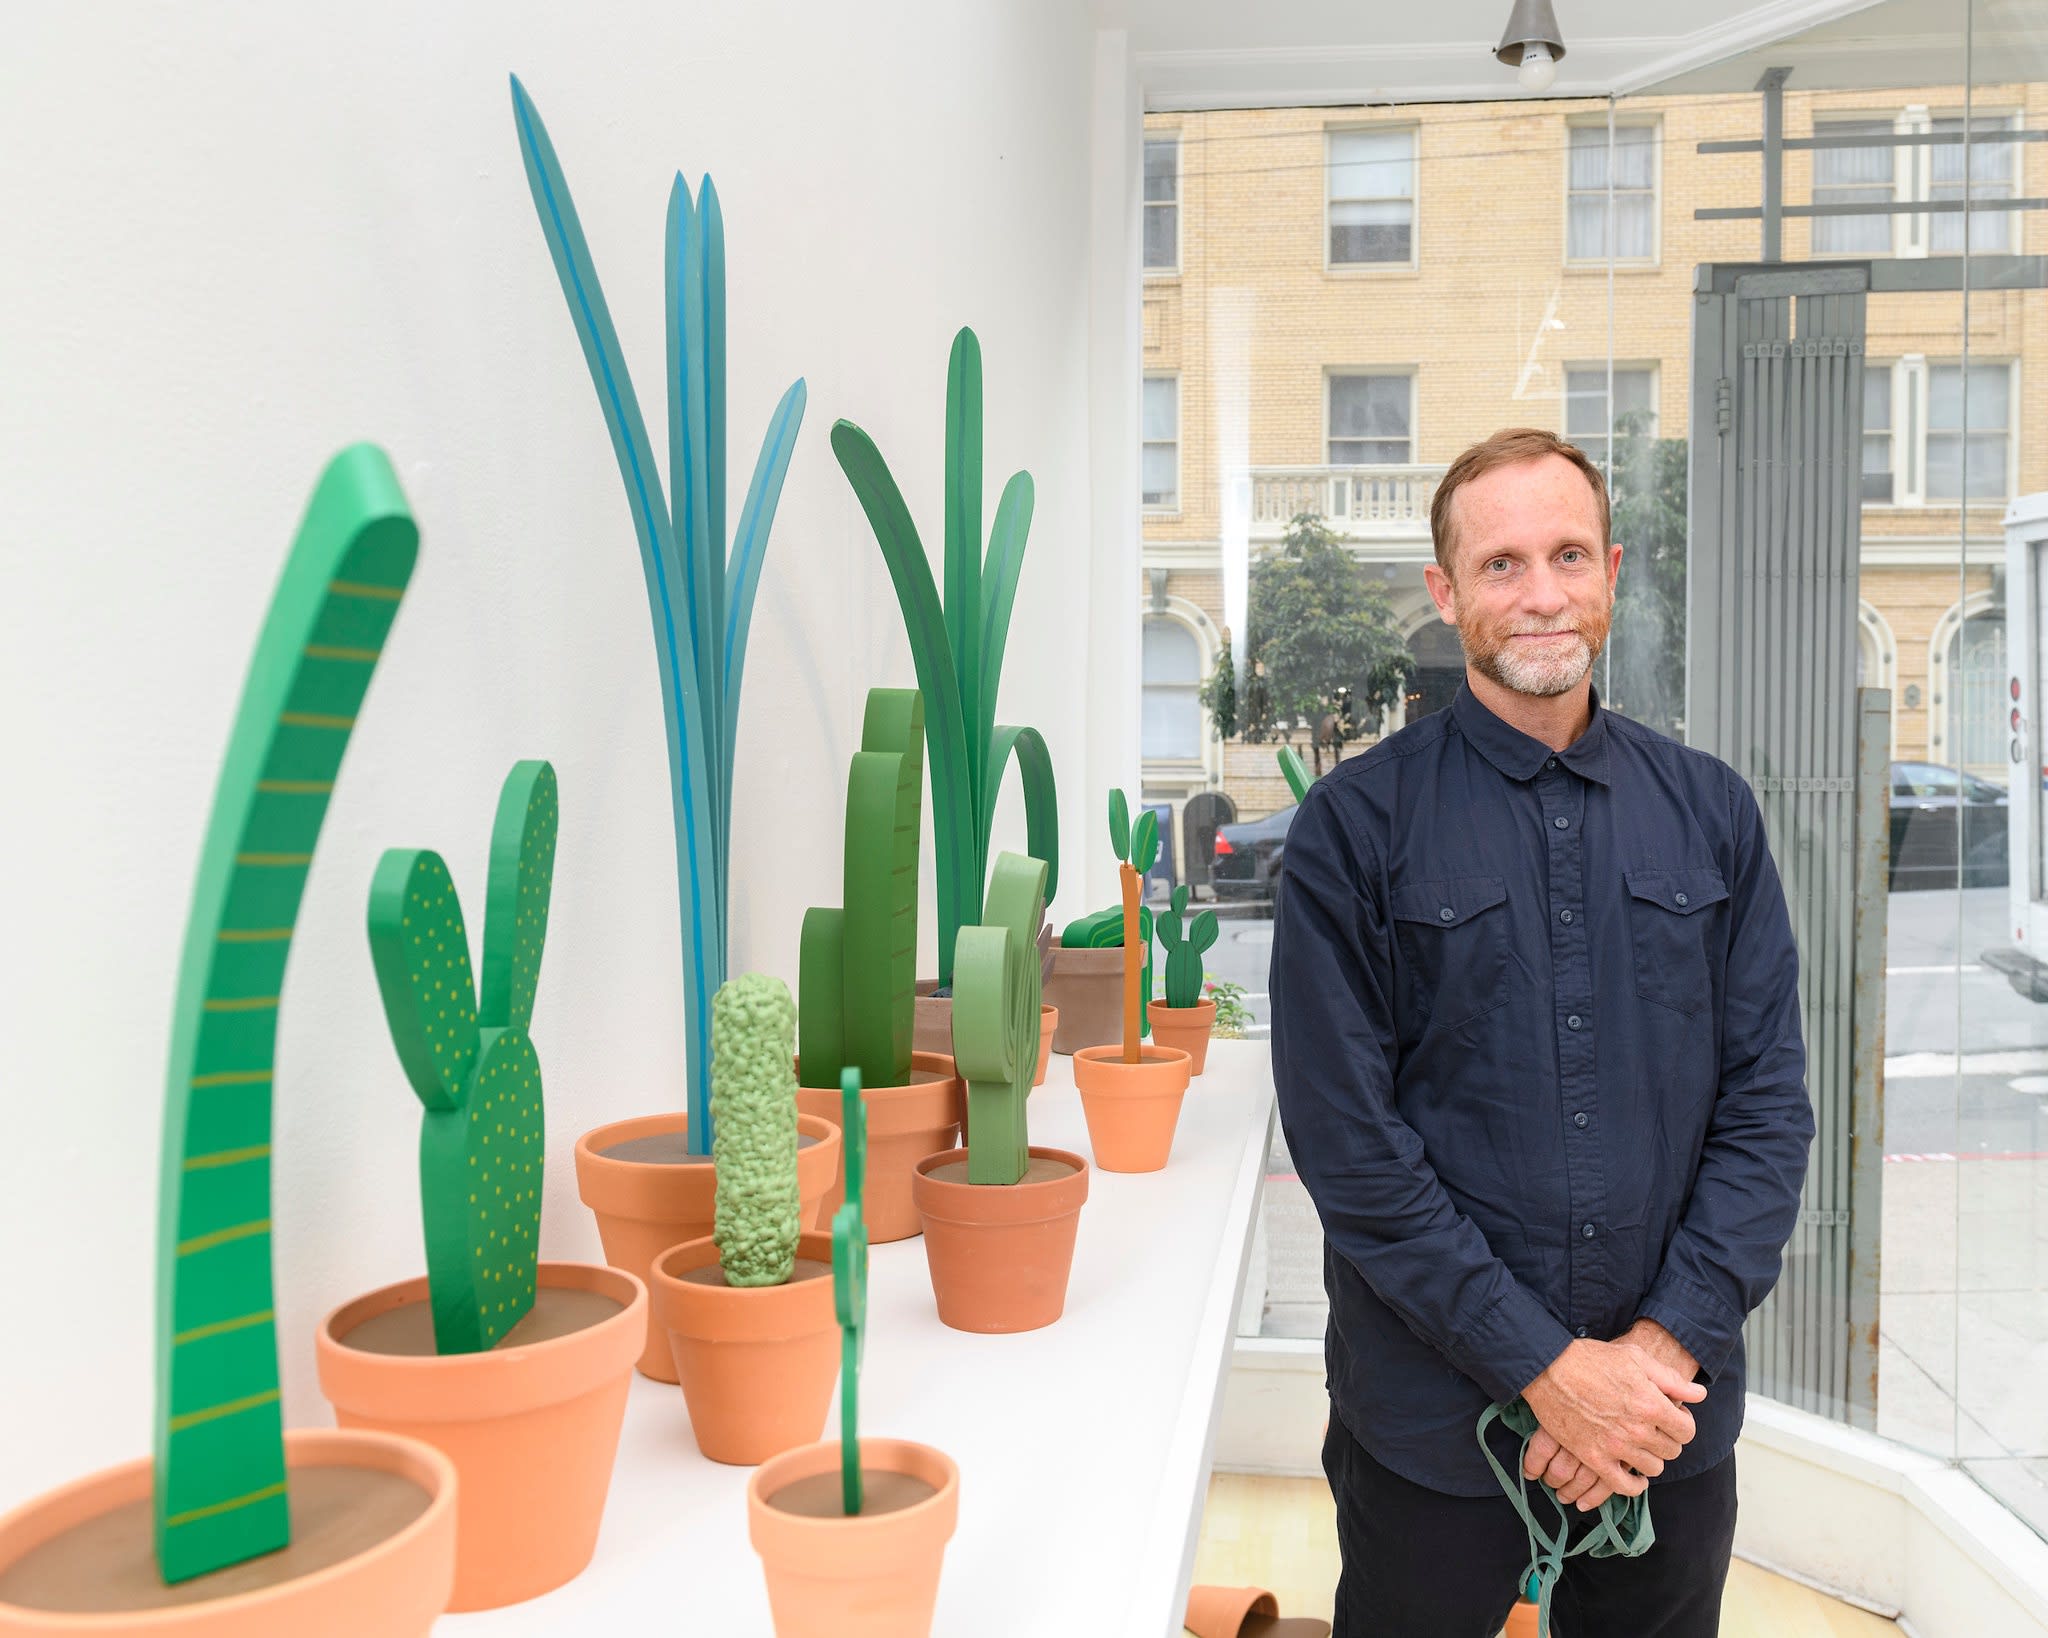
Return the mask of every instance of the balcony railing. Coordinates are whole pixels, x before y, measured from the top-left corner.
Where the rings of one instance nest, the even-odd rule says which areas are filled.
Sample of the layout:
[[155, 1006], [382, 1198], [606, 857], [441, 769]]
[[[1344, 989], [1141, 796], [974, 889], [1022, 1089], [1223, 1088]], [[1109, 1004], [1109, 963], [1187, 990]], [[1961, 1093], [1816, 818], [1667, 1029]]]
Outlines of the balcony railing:
[[1253, 468], [1250, 472], [1250, 536], [1256, 540], [1279, 539], [1296, 514], [1315, 512], [1340, 533], [1360, 538], [1429, 536], [1429, 505], [1447, 466], [1438, 464]]

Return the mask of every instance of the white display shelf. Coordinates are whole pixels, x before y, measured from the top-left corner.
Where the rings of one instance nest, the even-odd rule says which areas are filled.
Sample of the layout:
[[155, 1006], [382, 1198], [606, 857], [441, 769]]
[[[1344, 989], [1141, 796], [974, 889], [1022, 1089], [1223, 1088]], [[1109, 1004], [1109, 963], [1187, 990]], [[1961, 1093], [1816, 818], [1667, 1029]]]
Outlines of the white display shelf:
[[[948, 1330], [936, 1317], [921, 1238], [873, 1248], [861, 1432], [919, 1440], [949, 1453], [961, 1468], [959, 1524], [945, 1558], [933, 1638], [1178, 1638], [1241, 1282], [1256, 1215], [1273, 1111], [1270, 1059], [1264, 1042], [1217, 1042], [1185, 1099], [1169, 1167], [1155, 1174], [1091, 1173], [1063, 1320], [1045, 1330], [1001, 1338]], [[444, 1618], [436, 1632], [460, 1638], [647, 1630], [768, 1637], [772, 1630], [760, 1563], [748, 1541], [744, 1489], [751, 1470], [711, 1464], [695, 1449], [680, 1388], [635, 1377], [597, 1554], [583, 1575], [550, 1595], [510, 1609]], [[1068, 1058], [1056, 1055], [1030, 1106], [1031, 1141], [1092, 1156]]]

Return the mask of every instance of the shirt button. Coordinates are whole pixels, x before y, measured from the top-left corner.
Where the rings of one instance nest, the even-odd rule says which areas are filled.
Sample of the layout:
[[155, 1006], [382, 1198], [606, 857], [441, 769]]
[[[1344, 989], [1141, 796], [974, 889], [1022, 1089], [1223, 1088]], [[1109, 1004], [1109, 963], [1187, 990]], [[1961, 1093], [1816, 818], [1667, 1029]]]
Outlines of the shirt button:
[[1439, 913], [1441, 921], [1448, 923], [1454, 920], [1455, 915], [1454, 910], [1450, 907], [1446, 906], [1441, 908]]
[[1573, 912], [1569, 909], [1560, 910], [1559, 917], [1560, 921], [1565, 924], [1570, 924], [1573, 920]]
[[1572, 1118], [1575, 1126], [1582, 1129], [1589, 1124], [1589, 1116], [1584, 1112], [1575, 1112]]
[[1561, 815], [1553, 818], [1553, 824], [1555, 828], [1562, 830], [1568, 827], [1569, 821], [1567, 817]]
[[1554, 756], [1546, 759], [1544, 766], [1547, 769], [1554, 769], [1557, 765], [1557, 760]]
[[1575, 1031], [1580, 1029], [1582, 1025], [1582, 1018], [1578, 1015], [1569, 1015], [1566, 1021], [1568, 1028]]
[[1583, 1237], [1589, 1239], [1594, 1238], [1596, 1234], [1596, 1226], [1590, 1222], [1583, 1225], [1581, 1233]]
[[1676, 904], [1682, 907], [1688, 904], [1688, 895], [1682, 892], [1678, 892], [1675, 897]]
[[1577, 1338], [1584, 1339], [1589, 1337], [1589, 1328], [1585, 1326], [1580, 1326], [1575, 1328], [1574, 1334]]

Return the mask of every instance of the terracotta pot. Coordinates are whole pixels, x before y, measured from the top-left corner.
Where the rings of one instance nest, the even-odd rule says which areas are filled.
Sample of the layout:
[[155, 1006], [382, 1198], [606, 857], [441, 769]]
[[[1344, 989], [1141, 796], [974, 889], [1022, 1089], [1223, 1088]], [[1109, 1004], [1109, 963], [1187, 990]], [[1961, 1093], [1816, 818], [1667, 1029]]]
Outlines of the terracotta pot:
[[926, 1157], [918, 1166], [912, 1184], [924, 1220], [927, 1259], [940, 1319], [951, 1328], [980, 1333], [1013, 1333], [1041, 1328], [1057, 1321], [1063, 1312], [1080, 1211], [1089, 1191], [1088, 1162], [1069, 1151], [1033, 1146], [1027, 1150], [1036, 1170], [1051, 1174], [1008, 1186], [975, 1185], [934, 1175], [943, 1169], [964, 1167], [968, 1151], [958, 1149]]
[[[354, 1638], [371, 1633], [424, 1638], [447, 1606], [455, 1566], [457, 1473], [447, 1457], [427, 1443], [376, 1433], [304, 1428], [285, 1433], [286, 1463], [293, 1481], [294, 1547], [182, 1584], [193, 1600], [159, 1608], [112, 1612], [57, 1611], [0, 1600], [0, 1634], [21, 1638], [63, 1634], [166, 1635], [184, 1638]], [[153, 1464], [147, 1458], [96, 1473], [30, 1501], [0, 1517], [0, 1587], [17, 1580], [30, 1553], [121, 1508], [132, 1508], [134, 1551], [94, 1578], [97, 1589], [110, 1590], [124, 1564], [157, 1586], [151, 1501]], [[309, 1473], [337, 1469], [359, 1470], [401, 1480], [423, 1493], [420, 1510], [388, 1534], [320, 1568], [275, 1580], [292, 1554], [306, 1550], [305, 1485]], [[345, 1515], [333, 1523], [342, 1532], [359, 1527]]]
[[[595, 1214], [607, 1263], [646, 1282], [656, 1259], [669, 1248], [713, 1232], [716, 1168], [708, 1158], [688, 1165], [618, 1159], [604, 1152], [621, 1144], [649, 1138], [680, 1138], [687, 1130], [687, 1114], [675, 1112], [610, 1123], [582, 1135], [574, 1151], [579, 1197]], [[838, 1121], [799, 1114], [799, 1134], [816, 1140], [798, 1150], [798, 1181], [804, 1229], [830, 1228], [821, 1210], [841, 1158]], [[649, 1305], [639, 1371], [656, 1381], [676, 1381], [668, 1340]]]
[[953, 1461], [932, 1447], [901, 1440], [864, 1438], [859, 1441], [864, 1473], [901, 1474], [931, 1487], [932, 1494], [905, 1508], [850, 1518], [805, 1516], [769, 1506], [769, 1500], [797, 1481], [838, 1474], [842, 1451], [837, 1438], [783, 1453], [756, 1469], [747, 1490], [750, 1538], [763, 1563], [776, 1638], [927, 1638], [932, 1624], [943, 1557], [957, 1520], [959, 1478]]
[[953, 1056], [952, 1029], [952, 1000], [950, 996], [940, 997], [932, 993], [938, 988], [939, 980], [934, 978], [917, 980], [914, 1005], [913, 1052], [948, 1056]]
[[685, 1278], [693, 1271], [718, 1268], [718, 1248], [708, 1236], [671, 1249], [653, 1265], [651, 1291], [659, 1321], [667, 1334], [698, 1448], [710, 1460], [747, 1467], [821, 1437], [840, 1365], [841, 1339], [834, 1302], [831, 1235], [814, 1233], [799, 1238], [797, 1258], [823, 1267], [777, 1287], [737, 1287]]
[[1042, 1002], [1056, 1008], [1058, 1019], [1051, 1050], [1070, 1055], [1083, 1048], [1121, 1040], [1123, 995], [1123, 950], [1121, 946], [1099, 949], [1066, 949], [1054, 939], [1050, 972], [1044, 982]]
[[1502, 1638], [1538, 1638], [1539, 1632], [1538, 1605], [1525, 1598], [1519, 1599], [1512, 1608], [1503, 1631]]
[[1054, 1038], [1058, 1028], [1060, 1015], [1057, 1006], [1042, 1005], [1038, 1055], [1033, 1083], [1034, 1087], [1043, 1085], [1047, 1071]]
[[1120, 1044], [1086, 1048], [1075, 1055], [1074, 1072], [1097, 1165], [1106, 1171], [1147, 1172], [1162, 1169], [1167, 1162], [1181, 1105], [1191, 1074], [1190, 1054], [1170, 1047], [1141, 1044], [1141, 1063], [1125, 1064]]
[[1203, 1073], [1216, 1014], [1215, 1001], [1206, 999], [1189, 1008], [1171, 1007], [1155, 1001], [1150, 1005], [1149, 1018], [1152, 1039], [1159, 1045], [1187, 1052], [1191, 1061], [1191, 1075], [1198, 1076]]
[[[871, 1244], [906, 1240], [922, 1231], [910, 1190], [911, 1173], [917, 1161], [936, 1150], [953, 1147], [964, 1112], [964, 1089], [949, 1054], [913, 1052], [912, 1070], [935, 1077], [900, 1087], [863, 1088], [868, 1143], [864, 1211]], [[841, 1092], [836, 1088], [799, 1088], [798, 1110], [837, 1123], [841, 1113]], [[836, 1147], [834, 1171], [815, 1225], [827, 1231], [844, 1195], [844, 1145]]]
[[492, 1608], [533, 1598], [571, 1579], [587, 1565], [593, 1553], [614, 1463], [632, 1367], [645, 1331], [648, 1297], [635, 1276], [598, 1265], [541, 1262], [540, 1292], [588, 1293], [615, 1303], [617, 1308], [566, 1333], [520, 1345], [515, 1330], [497, 1348], [474, 1354], [375, 1352], [351, 1342], [368, 1322], [409, 1307], [420, 1309], [432, 1347], [427, 1280], [423, 1277], [385, 1287], [332, 1311], [315, 1334], [317, 1375], [341, 1425], [420, 1438], [450, 1457], [462, 1482], [452, 1612]]

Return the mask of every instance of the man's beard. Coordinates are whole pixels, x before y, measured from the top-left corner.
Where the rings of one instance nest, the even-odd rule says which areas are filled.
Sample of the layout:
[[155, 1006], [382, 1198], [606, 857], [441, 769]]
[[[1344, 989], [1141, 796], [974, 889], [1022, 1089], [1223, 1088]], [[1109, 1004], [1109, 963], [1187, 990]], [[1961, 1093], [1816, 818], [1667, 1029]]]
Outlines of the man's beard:
[[[1462, 623], [1456, 628], [1470, 665], [1498, 685], [1513, 692], [1535, 697], [1552, 697], [1569, 692], [1583, 680], [1603, 647], [1611, 624], [1612, 598], [1598, 614], [1580, 618], [1568, 617], [1553, 625], [1511, 627], [1503, 625], [1469, 633]], [[1512, 641], [1516, 634], [1546, 631], [1570, 632], [1575, 640], [1529, 649]]]

